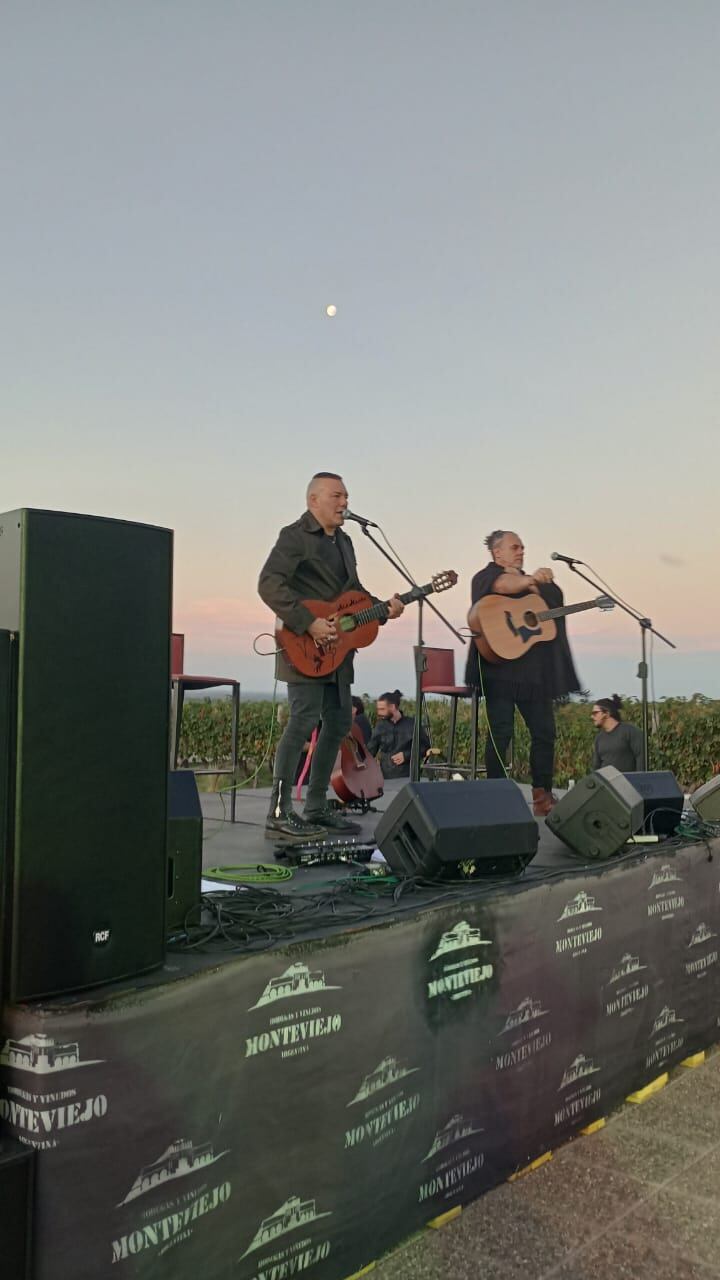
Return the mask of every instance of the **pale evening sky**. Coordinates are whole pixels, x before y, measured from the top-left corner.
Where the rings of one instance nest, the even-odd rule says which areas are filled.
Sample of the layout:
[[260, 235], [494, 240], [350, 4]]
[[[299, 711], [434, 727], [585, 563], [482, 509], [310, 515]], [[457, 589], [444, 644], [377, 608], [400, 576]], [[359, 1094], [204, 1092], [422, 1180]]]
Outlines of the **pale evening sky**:
[[[196, 0], [5, 0], [0, 17], [3, 292], [1, 350], [3, 405], [0, 511], [34, 505], [146, 521], [176, 529], [175, 625], [187, 633], [188, 669], [239, 675], [246, 690], [271, 688], [272, 662], [252, 654], [252, 637], [272, 621], [256, 595], [257, 572], [279, 528], [302, 513], [306, 480], [316, 468], [343, 472], [355, 507], [379, 522], [420, 581], [452, 566], [461, 583], [437, 601], [456, 626], [464, 624], [471, 576], [487, 559], [481, 540], [495, 526], [520, 531], [533, 569], [557, 549], [586, 559], [678, 645], [677, 653], [655, 646], [655, 693], [720, 695], [718, 552], [720, 340], [720, 8], [714, 0], [606, 0], [384, 1]], [[579, 672], [593, 694], [637, 693], [638, 628], [618, 614], [583, 614], [570, 628]], [[411, 690], [415, 612], [410, 607], [357, 662], [358, 691]], [[363, 581], [380, 595], [397, 589], [397, 576], [353, 526]], [[570, 601], [595, 594], [561, 567], [558, 576]], [[426, 639], [444, 644], [446, 633], [429, 623]]]

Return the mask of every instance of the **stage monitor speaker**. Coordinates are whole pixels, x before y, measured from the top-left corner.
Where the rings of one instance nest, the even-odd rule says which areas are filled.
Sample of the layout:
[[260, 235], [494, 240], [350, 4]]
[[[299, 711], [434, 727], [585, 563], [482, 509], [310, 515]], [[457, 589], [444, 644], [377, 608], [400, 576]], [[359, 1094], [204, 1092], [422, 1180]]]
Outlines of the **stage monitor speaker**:
[[720, 822], [720, 773], [694, 791], [690, 797], [692, 806], [703, 821], [714, 822]]
[[190, 770], [176, 770], [169, 773], [168, 805], [167, 926], [168, 933], [184, 927], [189, 912], [200, 903], [201, 895], [203, 825], [202, 813], [195, 774]]
[[2, 1280], [30, 1280], [32, 1273], [32, 1221], [35, 1153], [33, 1149], [7, 1137], [0, 1137], [0, 1251]]
[[645, 772], [627, 772], [623, 774], [643, 798], [644, 812], [641, 829], [644, 834], [653, 835], [669, 835], [675, 832], [681, 820], [684, 802], [684, 794], [672, 771], [647, 771]]
[[621, 772], [612, 766], [605, 766], [582, 779], [560, 799], [546, 819], [547, 826], [556, 836], [577, 853], [588, 859], [607, 859], [617, 852], [642, 825], [644, 812], [643, 798]]
[[5, 987], [11, 1002], [82, 989], [149, 970], [163, 963], [165, 931], [168, 723], [169, 714], [172, 533], [168, 530], [96, 517], [23, 509], [0, 516], [0, 627], [14, 634], [11, 652], [12, 716], [17, 727], [9, 742], [11, 803], [6, 806], [10, 886], [5, 909], [6, 958]]
[[539, 830], [521, 790], [511, 779], [409, 783], [393, 800], [377, 826], [375, 840], [390, 867], [401, 875], [435, 879], [511, 873], [528, 864], [538, 850]]

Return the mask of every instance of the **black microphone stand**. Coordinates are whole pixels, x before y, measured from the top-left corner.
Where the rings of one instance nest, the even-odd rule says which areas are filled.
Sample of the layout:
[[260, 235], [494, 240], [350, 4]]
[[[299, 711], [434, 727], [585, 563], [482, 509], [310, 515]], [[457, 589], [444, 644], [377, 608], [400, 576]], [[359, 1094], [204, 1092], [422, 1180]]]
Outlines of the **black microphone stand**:
[[576, 567], [581, 561], [576, 562], [563, 557], [571, 570], [612, 601], [638, 623], [641, 633], [641, 659], [637, 674], [641, 681], [642, 729], [643, 737], [643, 772], [649, 769], [649, 725], [648, 702], [648, 669], [646, 643], [647, 633], [650, 632], [674, 650], [677, 646], [653, 627], [651, 620], [625, 604]]
[[435, 605], [421, 595], [418, 585], [399, 563], [378, 541], [370, 531], [366, 522], [355, 517], [355, 521], [360, 523], [363, 532], [395, 569], [418, 593], [415, 597], [418, 605], [418, 634], [417, 645], [414, 652], [415, 680], [415, 704], [416, 712], [414, 720], [410, 767], [410, 781], [417, 782], [420, 777], [420, 744], [422, 693], [422, 676], [427, 666], [424, 652], [423, 631], [423, 607], [426, 603], [458, 640], [464, 645], [467, 641], [452, 625]]

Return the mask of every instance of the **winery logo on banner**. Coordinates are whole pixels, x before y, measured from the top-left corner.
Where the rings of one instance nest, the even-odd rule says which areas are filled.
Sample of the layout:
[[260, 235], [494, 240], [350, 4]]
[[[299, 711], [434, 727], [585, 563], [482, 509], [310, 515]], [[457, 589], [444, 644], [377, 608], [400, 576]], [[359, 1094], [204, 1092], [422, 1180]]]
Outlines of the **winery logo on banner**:
[[624, 1017], [642, 1004], [649, 994], [649, 985], [643, 975], [647, 972], [647, 966], [641, 963], [639, 956], [634, 956], [630, 953], [625, 953], [619, 962], [613, 969], [607, 985], [605, 997], [605, 1013], [607, 1017], [617, 1016]]
[[448, 1148], [471, 1137], [484, 1133], [483, 1129], [475, 1126], [473, 1120], [467, 1120], [459, 1113], [450, 1118], [442, 1128], [436, 1132], [433, 1142], [428, 1152], [423, 1158], [423, 1163], [431, 1159], [436, 1155], [443, 1152]]
[[95, 1065], [105, 1060], [99, 1059], [82, 1059], [78, 1041], [73, 1041], [64, 1043], [57, 1041], [45, 1034], [33, 1034], [19, 1040], [7, 1039], [0, 1053], [0, 1064], [41, 1075], [50, 1074]]
[[683, 1018], [678, 1018], [675, 1010], [665, 1005], [655, 1018], [650, 1035], [650, 1043], [645, 1061], [646, 1068], [651, 1068], [662, 1064], [684, 1046], [686, 1038], [683, 1029], [685, 1024]]
[[421, 1098], [420, 1092], [400, 1083], [417, 1072], [420, 1068], [403, 1066], [391, 1055], [382, 1060], [374, 1070], [365, 1076], [354, 1097], [346, 1104], [348, 1108], [367, 1103], [363, 1116], [354, 1117], [345, 1133], [344, 1144], [345, 1149], [355, 1148], [367, 1141], [374, 1147], [381, 1145], [397, 1132], [400, 1125], [412, 1117], [418, 1110]]
[[592, 946], [601, 940], [603, 935], [603, 927], [598, 918], [598, 914], [604, 909], [597, 904], [595, 897], [582, 890], [566, 903], [556, 922], [565, 927], [555, 936], [555, 954], [575, 956], [587, 954]]
[[647, 906], [647, 917], [651, 919], [668, 920], [673, 919], [677, 912], [685, 908], [685, 900], [684, 893], [681, 887], [683, 882], [681, 877], [671, 864], [665, 863], [653, 872], [648, 891], [653, 895]]
[[[155, 1251], [161, 1256], [191, 1237], [199, 1222], [229, 1201], [232, 1190], [230, 1181], [221, 1177], [212, 1178], [209, 1170], [228, 1153], [228, 1149], [215, 1152], [213, 1144], [208, 1142], [195, 1145], [189, 1139], [181, 1138], [171, 1143], [158, 1158], [140, 1170], [122, 1201], [117, 1205], [119, 1209], [154, 1192], [161, 1192], [163, 1198], [151, 1207], [137, 1206], [137, 1215], [130, 1229], [118, 1234], [111, 1244], [111, 1262], [117, 1264], [144, 1253]], [[204, 1175], [204, 1180], [187, 1189], [180, 1187], [175, 1189], [172, 1184], [199, 1174]], [[176, 1195], [167, 1198], [174, 1189]]]
[[140, 1171], [127, 1194], [120, 1203], [125, 1204], [167, 1182], [188, 1176], [215, 1163], [228, 1153], [228, 1148], [215, 1154], [212, 1143], [205, 1143], [195, 1147], [189, 1140], [178, 1139], [169, 1146], [158, 1159]]
[[[58, 1148], [65, 1131], [104, 1119], [109, 1108], [106, 1094], [92, 1092], [85, 1082], [85, 1088], [75, 1084], [72, 1077], [52, 1086], [49, 1092], [35, 1092], [40, 1081], [29, 1079], [24, 1088], [14, 1084], [4, 1084], [0, 1099], [0, 1121], [5, 1121], [19, 1141], [38, 1150]], [[0, 1064], [36, 1077], [44, 1078], [101, 1065], [102, 1059], [83, 1059], [78, 1041], [61, 1042], [43, 1034], [35, 1034], [19, 1039], [7, 1038], [0, 1053]], [[48, 1090], [49, 1083], [43, 1082], [41, 1086]]]
[[[281, 1058], [290, 1058], [308, 1053], [317, 1042], [342, 1030], [342, 1015], [338, 1012], [326, 1014], [321, 1004], [315, 1003], [327, 993], [341, 990], [340, 986], [328, 983], [322, 970], [311, 970], [307, 965], [299, 962], [293, 964], [280, 975], [268, 982], [255, 1004], [250, 1007], [249, 1013], [261, 1010], [266, 1011], [291, 1001], [289, 1009], [273, 1014], [264, 1029], [246, 1037], [245, 1057], [249, 1058], [276, 1050]], [[302, 999], [313, 1001], [304, 1008], [297, 1009], [295, 1002]]]
[[[314, 1199], [303, 1200], [294, 1193], [272, 1214], [261, 1222], [252, 1240], [241, 1256], [240, 1261], [259, 1251], [264, 1251], [254, 1264], [252, 1280], [280, 1280], [312, 1271], [330, 1256], [331, 1242], [322, 1229], [313, 1230], [314, 1224], [330, 1217], [332, 1211], [321, 1211]], [[302, 1232], [299, 1239], [295, 1235], [298, 1231]]]
[[433, 1169], [424, 1170], [418, 1191], [418, 1203], [434, 1200], [447, 1201], [461, 1197], [466, 1185], [467, 1180], [484, 1167], [484, 1155], [480, 1143], [480, 1136], [484, 1131], [471, 1119], [455, 1113], [435, 1134], [432, 1144], [422, 1160], [423, 1165], [434, 1161]]
[[[687, 945], [687, 950], [692, 950], [693, 954], [685, 960], [685, 974], [699, 979], [704, 978], [708, 972], [718, 961], [718, 948], [712, 943], [717, 936], [703, 921], [694, 930]], [[696, 948], [704, 948], [703, 952], [697, 952]]]
[[496, 1070], [503, 1071], [511, 1067], [521, 1066], [549, 1047], [552, 1042], [552, 1032], [542, 1021], [550, 1011], [542, 1007], [542, 1002], [527, 996], [507, 1016], [498, 1037], [506, 1037], [494, 1058]]
[[472, 995], [474, 988], [491, 978], [495, 968], [483, 954], [482, 949], [493, 946], [491, 940], [482, 938], [481, 929], [471, 926], [466, 920], [461, 920], [450, 930], [442, 934], [439, 942], [430, 956], [430, 962], [441, 962], [436, 976], [427, 981], [427, 995], [430, 1000], [446, 994], [454, 1002]]
[[578, 1054], [565, 1071], [557, 1091], [563, 1093], [562, 1101], [555, 1111], [554, 1118], [555, 1126], [580, 1117], [601, 1100], [601, 1087], [591, 1078], [599, 1073], [600, 1068], [595, 1066], [594, 1061], [583, 1054]]

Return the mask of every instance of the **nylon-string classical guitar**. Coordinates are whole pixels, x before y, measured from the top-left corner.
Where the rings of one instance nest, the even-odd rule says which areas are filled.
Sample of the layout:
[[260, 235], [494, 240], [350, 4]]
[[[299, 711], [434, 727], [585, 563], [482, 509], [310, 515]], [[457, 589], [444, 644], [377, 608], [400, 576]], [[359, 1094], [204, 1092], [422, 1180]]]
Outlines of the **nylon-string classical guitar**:
[[[300, 674], [307, 677], [320, 677], [329, 675], [340, 666], [349, 651], [368, 646], [376, 639], [380, 622], [388, 617], [388, 606], [384, 601], [374, 604], [369, 596], [359, 591], [349, 591], [334, 601], [302, 600], [303, 605], [316, 617], [335, 621], [338, 636], [331, 642], [317, 642], [306, 632], [298, 635], [286, 627], [277, 619], [275, 633], [277, 642], [291, 666]], [[445, 591], [457, 583], [457, 572], [445, 571], [433, 576], [431, 582], [423, 586], [414, 586], [407, 592], [399, 595], [404, 605], [423, 599], [431, 594]]]
[[539, 593], [531, 592], [521, 597], [490, 594], [475, 602], [468, 615], [468, 622], [476, 647], [483, 658], [490, 663], [519, 658], [537, 643], [554, 640], [557, 631], [554, 619], [590, 609], [611, 610], [615, 602], [606, 596], [567, 606], [548, 608]]

